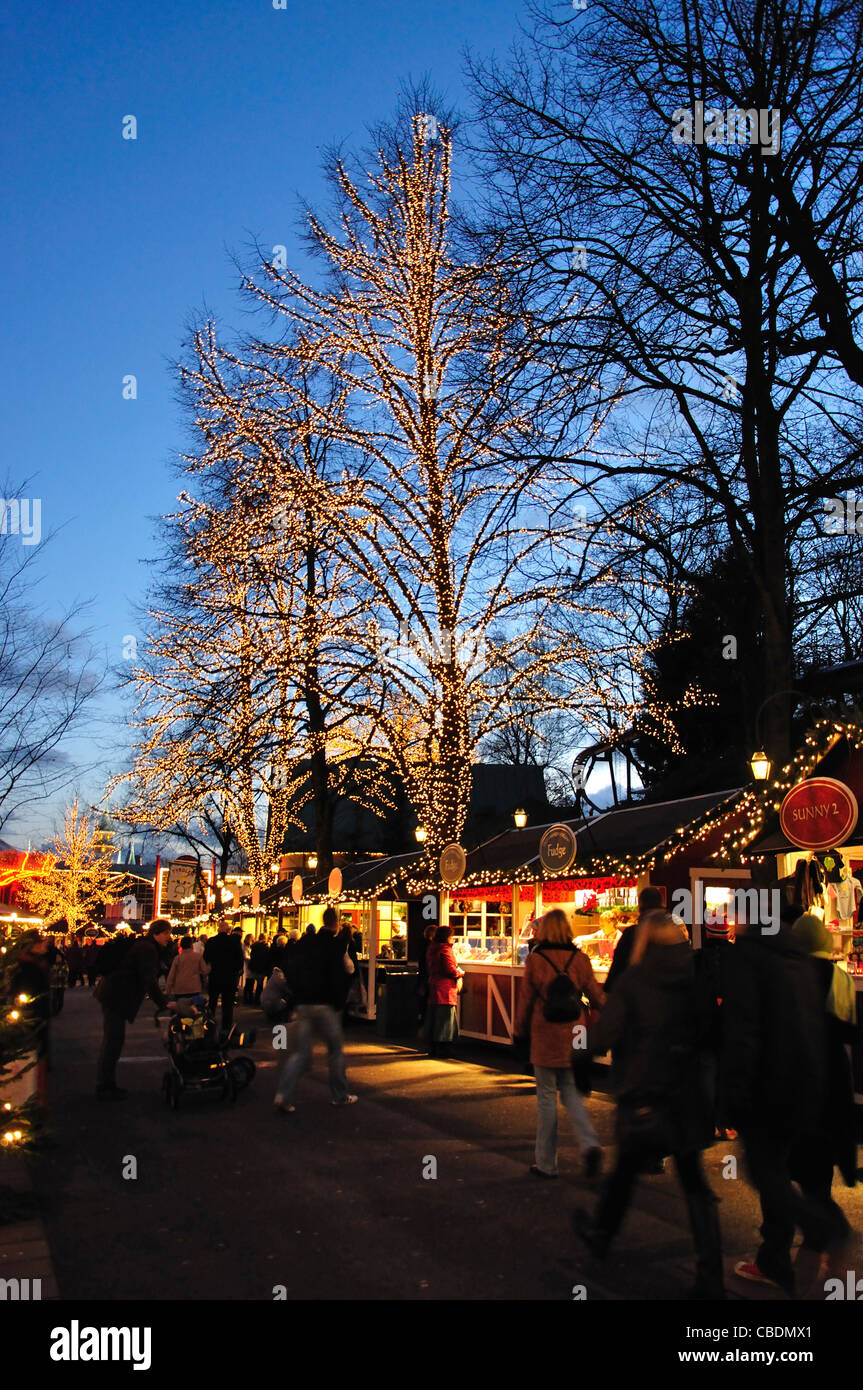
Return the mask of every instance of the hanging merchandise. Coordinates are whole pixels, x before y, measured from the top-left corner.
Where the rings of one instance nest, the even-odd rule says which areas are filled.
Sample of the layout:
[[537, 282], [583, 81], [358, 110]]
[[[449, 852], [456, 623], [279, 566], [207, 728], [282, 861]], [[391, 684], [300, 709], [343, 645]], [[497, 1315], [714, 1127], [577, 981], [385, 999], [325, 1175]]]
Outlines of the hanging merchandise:
[[836, 886], [831, 885], [835, 899], [837, 916], [841, 927], [845, 929], [851, 928], [863, 895], [863, 885], [858, 878], [852, 877], [846, 868], [840, 882]]
[[795, 870], [795, 899], [804, 911], [809, 911], [812, 906], [821, 905], [823, 900], [824, 886], [821, 868], [817, 858], [813, 856], [810, 860], [802, 858], [798, 860]]

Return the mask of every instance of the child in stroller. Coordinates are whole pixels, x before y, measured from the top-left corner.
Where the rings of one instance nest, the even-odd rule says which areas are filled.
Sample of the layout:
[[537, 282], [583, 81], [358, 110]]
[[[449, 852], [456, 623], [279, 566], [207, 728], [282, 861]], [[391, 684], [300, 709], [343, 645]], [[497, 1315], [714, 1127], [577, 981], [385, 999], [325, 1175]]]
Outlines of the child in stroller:
[[249, 1059], [240, 1057], [228, 1058], [229, 1049], [251, 1046], [255, 1040], [254, 1029], [242, 1033], [235, 1024], [229, 1033], [219, 1029], [203, 994], [178, 999], [174, 1011], [167, 1017], [158, 1010], [155, 1016], [156, 1025], [162, 1024], [162, 1039], [167, 1051], [169, 1066], [163, 1077], [163, 1087], [167, 1103], [176, 1111], [183, 1091], [218, 1089], [223, 1099], [235, 1100], [238, 1092], [250, 1083], [255, 1073], [255, 1064]]

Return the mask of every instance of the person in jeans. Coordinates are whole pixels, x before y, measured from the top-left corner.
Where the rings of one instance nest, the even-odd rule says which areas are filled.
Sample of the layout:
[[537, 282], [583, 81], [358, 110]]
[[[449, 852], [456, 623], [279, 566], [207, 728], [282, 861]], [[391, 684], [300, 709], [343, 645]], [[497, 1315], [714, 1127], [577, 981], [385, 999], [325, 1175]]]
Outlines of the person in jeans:
[[601, 1165], [601, 1150], [596, 1132], [576, 1087], [572, 1068], [573, 1054], [573, 1024], [568, 1022], [550, 1022], [544, 1018], [543, 1008], [548, 988], [558, 973], [567, 973], [579, 994], [585, 994], [594, 1008], [601, 1008], [606, 997], [594, 976], [589, 958], [574, 945], [572, 929], [567, 915], [561, 909], [551, 909], [538, 924], [538, 939], [527, 960], [515, 1028], [515, 1038], [530, 1037], [530, 1060], [534, 1068], [537, 1092], [537, 1120], [535, 1160], [528, 1171], [535, 1176], [549, 1179], [557, 1176], [557, 1103], [559, 1094], [569, 1115], [584, 1159], [586, 1176], [595, 1177]]
[[290, 983], [296, 1000], [297, 1035], [295, 1049], [285, 1064], [274, 1100], [275, 1113], [294, 1113], [293, 1099], [297, 1083], [310, 1062], [314, 1038], [318, 1037], [327, 1044], [332, 1105], [340, 1107], [356, 1104], [358, 1097], [348, 1091], [344, 1053], [341, 1012], [344, 1002], [344, 977], [353, 973], [354, 965], [346, 950], [345, 941], [338, 934], [338, 913], [330, 906], [324, 912], [322, 930], [312, 935], [305, 935], [293, 954]]
[[671, 1153], [686, 1202], [696, 1255], [696, 1281], [689, 1297], [697, 1299], [725, 1299], [718, 1204], [703, 1172], [700, 1152], [713, 1141], [712, 1108], [700, 1064], [700, 1048], [707, 1031], [707, 1012], [685, 928], [665, 912], [652, 912], [639, 925], [630, 963], [618, 982], [588, 1040], [594, 1053], [615, 1047], [618, 1151], [616, 1165], [606, 1184], [592, 1222], [585, 1211], [575, 1211], [575, 1229], [597, 1258], [603, 1258], [625, 1219], [640, 1174], [650, 1171], [658, 1158]]

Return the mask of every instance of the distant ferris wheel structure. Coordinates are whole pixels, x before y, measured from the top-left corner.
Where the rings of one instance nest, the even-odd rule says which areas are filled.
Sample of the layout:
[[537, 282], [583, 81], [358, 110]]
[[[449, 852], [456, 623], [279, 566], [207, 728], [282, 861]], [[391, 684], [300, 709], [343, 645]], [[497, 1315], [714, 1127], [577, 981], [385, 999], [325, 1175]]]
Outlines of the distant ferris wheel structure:
[[[607, 765], [614, 807], [632, 800], [633, 771], [640, 777], [641, 768], [633, 748], [639, 735], [635, 729], [629, 729], [580, 751], [574, 758], [571, 769], [571, 777], [575, 790], [579, 811], [588, 808], [595, 812], [607, 810], [588, 795], [586, 786], [598, 765]], [[615, 765], [615, 754], [618, 760], [617, 771]], [[619, 775], [622, 779], [622, 786], [618, 782]]]

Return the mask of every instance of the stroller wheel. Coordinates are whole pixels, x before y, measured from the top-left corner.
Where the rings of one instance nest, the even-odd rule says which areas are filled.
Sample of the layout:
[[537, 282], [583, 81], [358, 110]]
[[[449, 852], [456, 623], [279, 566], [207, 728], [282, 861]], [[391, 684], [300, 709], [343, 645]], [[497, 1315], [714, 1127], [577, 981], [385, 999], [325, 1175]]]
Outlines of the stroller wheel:
[[256, 1069], [255, 1064], [251, 1059], [243, 1057], [235, 1057], [230, 1060], [227, 1069], [233, 1079], [236, 1091], [241, 1090], [248, 1086], [254, 1077]]

